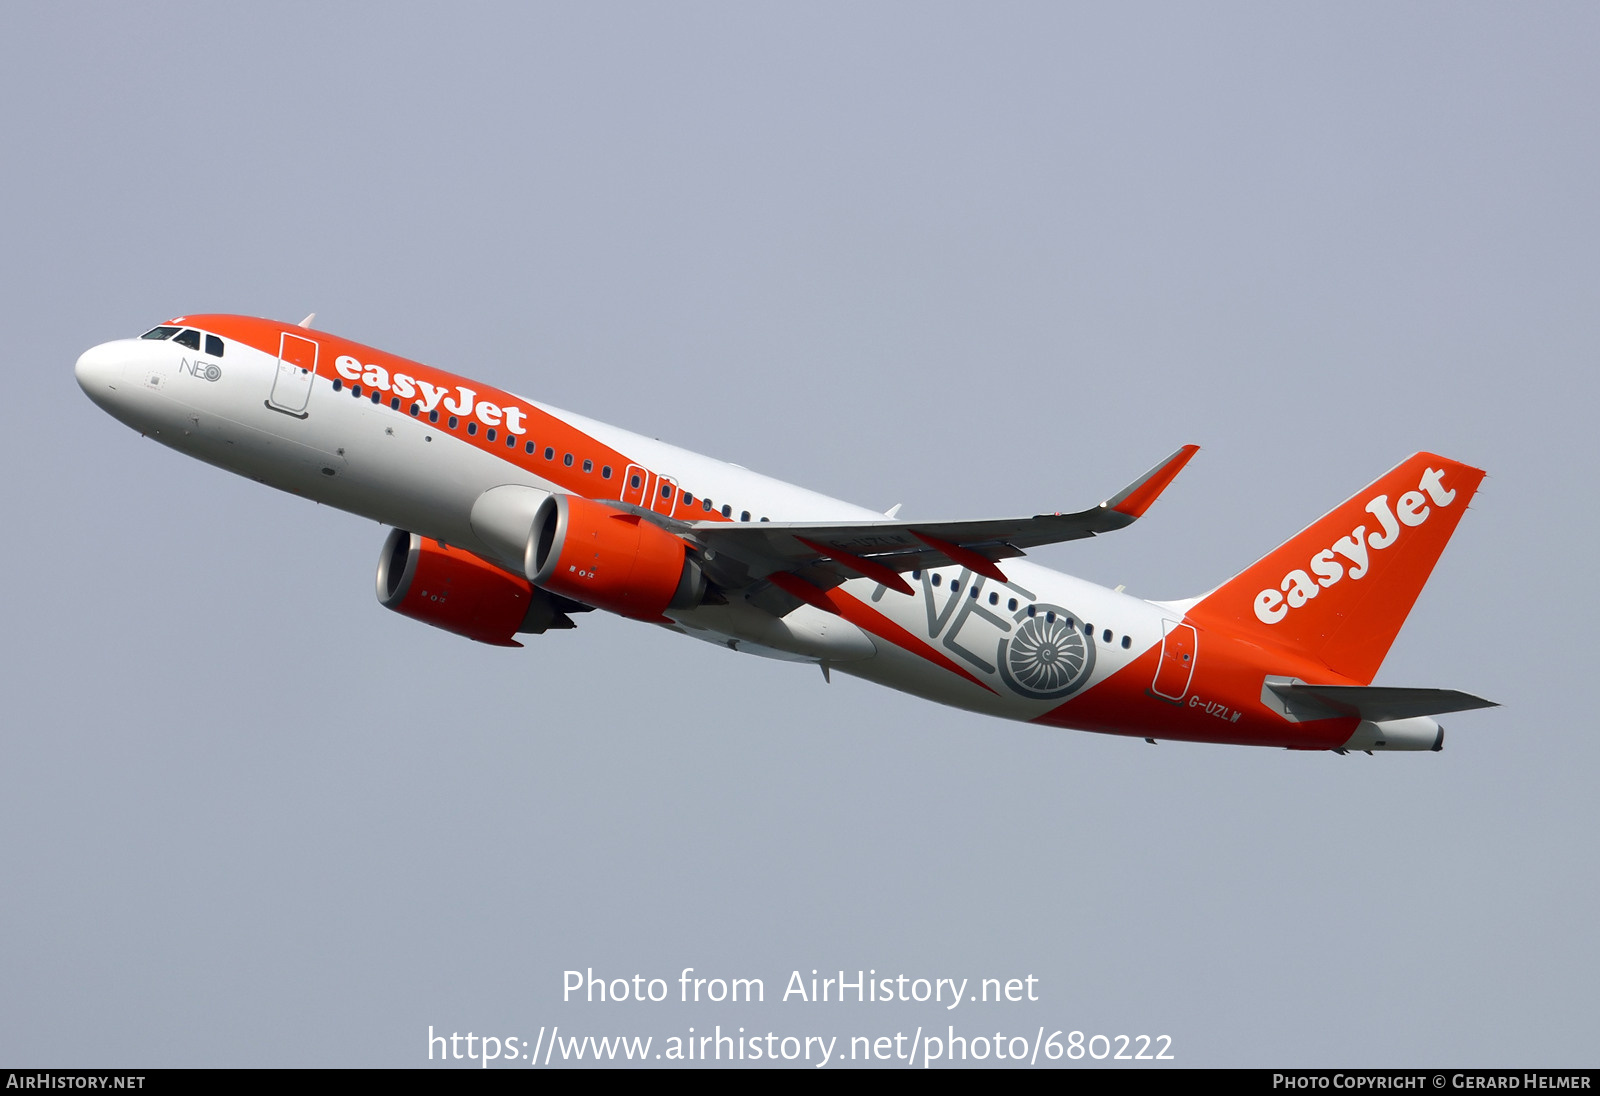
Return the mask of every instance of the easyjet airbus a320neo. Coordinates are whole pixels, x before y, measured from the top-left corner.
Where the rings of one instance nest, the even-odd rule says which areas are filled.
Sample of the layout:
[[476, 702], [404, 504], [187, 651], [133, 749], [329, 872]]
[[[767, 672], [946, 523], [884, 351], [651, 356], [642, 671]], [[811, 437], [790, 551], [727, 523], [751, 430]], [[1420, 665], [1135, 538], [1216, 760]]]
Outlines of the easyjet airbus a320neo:
[[1490, 703], [1446, 689], [1374, 687], [1370, 683], [1485, 473], [1428, 452], [1413, 455], [1254, 564], [1198, 599], [1152, 603], [1020, 560], [1027, 548], [1120, 530], [1141, 517], [1197, 450], [1187, 445], [1102, 503], [1083, 511], [987, 520], [907, 521], [854, 506], [495, 388], [299, 325], [231, 315], [180, 316], [138, 337], [99, 344], [77, 360], [76, 379], [92, 400], [124, 424], [177, 450], [250, 478], [393, 526], [377, 567], [377, 596], [385, 608], [483, 643], [517, 647], [516, 635], [573, 627], [572, 615], [598, 608], [738, 650], [835, 669], [950, 705], [1005, 718], [1128, 736], [1322, 750], [1439, 750], [1444, 734], [1433, 716]]

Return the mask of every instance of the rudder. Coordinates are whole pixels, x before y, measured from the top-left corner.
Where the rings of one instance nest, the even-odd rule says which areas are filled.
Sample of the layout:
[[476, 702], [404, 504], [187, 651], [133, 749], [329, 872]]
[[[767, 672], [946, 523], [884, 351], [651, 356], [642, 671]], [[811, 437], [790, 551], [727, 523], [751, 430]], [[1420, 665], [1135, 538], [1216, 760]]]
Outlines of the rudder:
[[1371, 681], [1485, 475], [1484, 471], [1427, 452], [1413, 455], [1266, 556], [1200, 600], [1187, 614], [1199, 625], [1312, 656], [1337, 674], [1364, 684]]

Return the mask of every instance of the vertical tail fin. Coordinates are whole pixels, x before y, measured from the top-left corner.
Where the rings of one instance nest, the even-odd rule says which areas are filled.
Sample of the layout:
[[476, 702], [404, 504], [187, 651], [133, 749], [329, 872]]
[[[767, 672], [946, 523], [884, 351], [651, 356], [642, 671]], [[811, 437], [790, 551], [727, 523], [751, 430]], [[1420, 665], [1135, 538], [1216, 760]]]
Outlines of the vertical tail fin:
[[1344, 677], [1366, 684], [1372, 679], [1483, 478], [1484, 471], [1431, 454], [1415, 454], [1244, 571], [1201, 599], [1188, 615], [1203, 626], [1308, 655]]

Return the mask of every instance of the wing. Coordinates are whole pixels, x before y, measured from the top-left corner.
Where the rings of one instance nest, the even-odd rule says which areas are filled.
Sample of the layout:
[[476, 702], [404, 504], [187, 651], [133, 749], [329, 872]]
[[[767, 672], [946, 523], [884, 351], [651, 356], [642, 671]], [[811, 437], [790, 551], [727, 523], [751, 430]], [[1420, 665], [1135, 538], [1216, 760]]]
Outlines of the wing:
[[[865, 577], [907, 594], [913, 592], [900, 573], [955, 564], [1001, 582], [1007, 581], [996, 561], [1021, 556], [1030, 547], [1085, 538], [1125, 527], [1141, 516], [1199, 449], [1187, 444], [1120, 492], [1095, 507], [1075, 513], [1042, 514], [1029, 517], [963, 521], [908, 522], [891, 520], [835, 523], [785, 523], [669, 522], [667, 527], [700, 549], [701, 565], [709, 579], [726, 591], [746, 591], [771, 611], [787, 613], [796, 604], [851, 579]], [[754, 588], [767, 585], [766, 596]]]

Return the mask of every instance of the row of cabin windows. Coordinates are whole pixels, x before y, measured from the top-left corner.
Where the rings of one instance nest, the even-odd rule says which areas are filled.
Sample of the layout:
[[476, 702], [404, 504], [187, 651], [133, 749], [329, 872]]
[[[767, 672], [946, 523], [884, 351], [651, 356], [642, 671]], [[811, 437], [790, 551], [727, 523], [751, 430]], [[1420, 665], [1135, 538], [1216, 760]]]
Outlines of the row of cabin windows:
[[[1109, 644], [1115, 639], [1112, 629], [1104, 629], [1101, 634], [1102, 642]], [[988, 595], [988, 605], [998, 606], [1000, 599], [999, 592], [991, 591]], [[1092, 638], [1095, 633], [1095, 625], [1085, 622], [1082, 626], [1085, 636]], [[931, 584], [937, 588], [942, 585], [943, 576], [936, 572], [931, 574]], [[950, 584], [951, 594], [959, 595], [961, 588], [959, 580], [951, 579]], [[1007, 604], [1008, 611], [1018, 611], [1019, 603], [1017, 598], [1009, 598]], [[1123, 635], [1120, 642], [1121, 648], [1130, 649], [1132, 642], [1131, 636]], [[974, 584], [968, 588], [969, 596], [974, 600], [979, 599], [979, 588]], [[1054, 623], [1057, 617], [1055, 610], [1045, 610], [1046, 623]], [[1038, 616], [1038, 606], [1029, 604], [1026, 615], [1031, 618]], [[1067, 627], [1075, 628], [1079, 625], [1070, 615], [1062, 618]], [[914, 579], [920, 581], [922, 572], [916, 569], [910, 573]]]
[[[660, 489], [662, 500], [672, 499], [673, 484], [662, 484]], [[476, 420], [467, 422], [466, 431], [469, 436], [477, 436], [480, 425]], [[518, 443], [516, 435], [506, 432], [505, 442], [506, 448], [515, 449]], [[682, 492], [682, 504], [692, 507], [697, 499], [691, 492]], [[369, 394], [370, 402], [377, 406], [383, 402], [381, 392], [374, 389]], [[485, 430], [485, 440], [492, 443], [496, 441], [498, 432], [496, 428], [490, 427]], [[637, 491], [642, 487], [642, 479], [638, 474], [630, 477], [630, 488]], [[700, 498], [702, 510], [709, 513], [714, 511], [714, 503], [708, 498]], [[525, 454], [534, 455], [538, 448], [535, 441], [529, 440], [524, 443]], [[457, 430], [460, 423], [458, 416], [447, 416], [447, 429]], [[585, 458], [582, 462], [582, 471], [587, 474], [594, 472], [594, 461]], [[614, 474], [610, 464], [601, 467], [601, 477], [609, 481]], [[575, 465], [575, 455], [569, 452], [563, 455], [563, 463], [567, 468]], [[554, 460], [557, 451], [552, 447], [546, 447], [542, 455], [546, 461]], [[402, 401], [397, 395], [388, 400], [391, 409], [400, 411]], [[421, 417], [421, 404], [411, 403], [409, 410], [412, 417]], [[363, 392], [361, 385], [355, 384], [349, 387], [353, 397], [359, 399]], [[332, 383], [333, 391], [341, 391], [345, 386], [342, 378], [333, 378]], [[428, 413], [430, 423], [439, 423], [441, 415], [436, 408]], [[724, 504], [720, 511], [723, 516], [732, 519], [732, 506]], [[750, 511], [741, 511], [739, 520], [745, 522], [752, 520]], [[770, 518], [762, 516], [760, 522], [768, 522]]]
[[[191, 329], [162, 325], [147, 332], [140, 338], [148, 340], [169, 340], [199, 352], [204, 338], [205, 354], [214, 357], [223, 357], [224, 345], [220, 337]], [[382, 392], [373, 388], [369, 393], [370, 402], [377, 406], [383, 402]], [[469, 436], [476, 436], [480, 430], [478, 421], [468, 421], [466, 431]], [[716, 508], [710, 498], [700, 498], [703, 512], [712, 513]], [[669, 483], [660, 487], [662, 499], [671, 501], [673, 487]], [[492, 443], [497, 440], [498, 430], [490, 426], [485, 432], [485, 440]], [[518, 443], [516, 436], [506, 432], [505, 447], [515, 449]], [[693, 506], [696, 498], [691, 492], [683, 492], [682, 501], [685, 506]], [[397, 395], [388, 400], [390, 409], [399, 411], [403, 402]], [[536, 442], [530, 440], [524, 443], [525, 453], [533, 456], [537, 450]], [[461, 425], [457, 416], [448, 416], [447, 429], [456, 430]], [[610, 480], [613, 475], [613, 469], [607, 464], [601, 468], [602, 479]], [[364, 392], [360, 384], [349, 386], [353, 397], [359, 399]], [[594, 471], [593, 460], [583, 459], [582, 469], [586, 474]], [[576, 459], [572, 453], [566, 453], [563, 458], [564, 466], [573, 467]], [[630, 487], [636, 491], [642, 487], [641, 478], [636, 475], [631, 478]], [[333, 378], [332, 385], [334, 391], [341, 391], [345, 386], [342, 378]], [[733, 508], [725, 503], [719, 512], [726, 518], [732, 518]], [[413, 417], [420, 417], [420, 404], [413, 403], [408, 410]], [[429, 422], [436, 423], [441, 419], [436, 408], [428, 413]], [[555, 450], [548, 446], [544, 451], [544, 460], [554, 460]], [[741, 511], [739, 521], [750, 522], [752, 518], [750, 511]], [[762, 516], [760, 522], [768, 522], [770, 518]]]
[[171, 326], [158, 326], [142, 335], [141, 340], [169, 340], [200, 353], [204, 339], [204, 354], [213, 357], [222, 357], [224, 353], [224, 343], [220, 337], [190, 329]]

